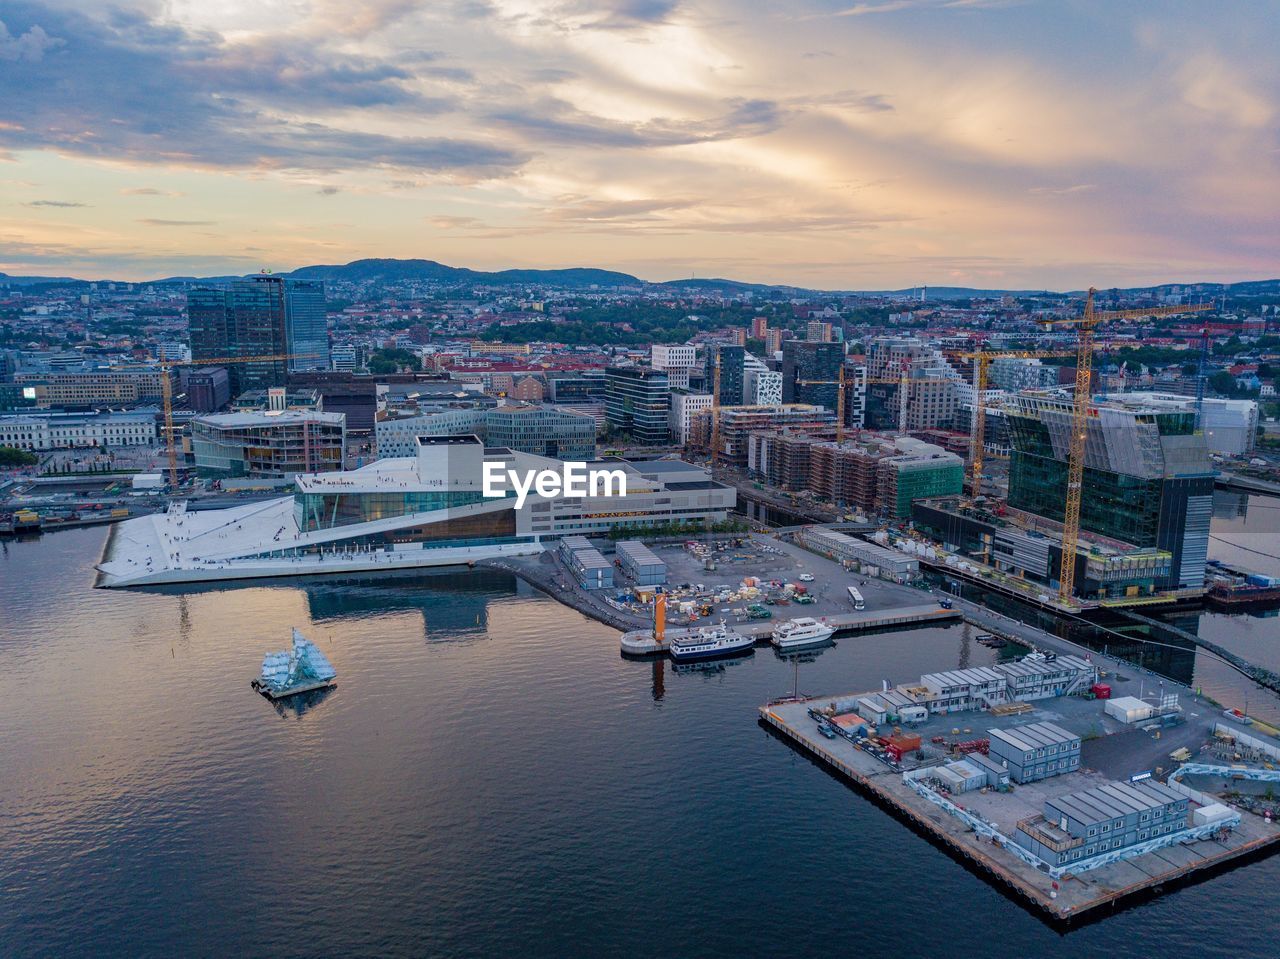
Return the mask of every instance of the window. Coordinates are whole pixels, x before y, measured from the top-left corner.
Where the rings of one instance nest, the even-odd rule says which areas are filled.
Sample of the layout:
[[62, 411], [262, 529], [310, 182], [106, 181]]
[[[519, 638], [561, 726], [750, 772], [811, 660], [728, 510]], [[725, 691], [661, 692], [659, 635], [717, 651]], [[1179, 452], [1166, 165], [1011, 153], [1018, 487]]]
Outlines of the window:
[[1101, 830], [1104, 834], [1110, 832], [1111, 828], [1110, 823], [1106, 823], [1101, 826]]
[[1088, 836], [1091, 837], [1095, 836], [1097, 832], [1097, 827], [1089, 827], [1088, 832]]

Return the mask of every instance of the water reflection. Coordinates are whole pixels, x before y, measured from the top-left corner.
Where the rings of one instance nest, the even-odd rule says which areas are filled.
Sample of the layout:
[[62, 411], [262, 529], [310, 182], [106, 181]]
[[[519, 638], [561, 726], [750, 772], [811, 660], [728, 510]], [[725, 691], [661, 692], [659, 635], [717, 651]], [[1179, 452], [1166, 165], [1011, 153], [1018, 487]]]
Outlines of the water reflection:
[[729, 667], [738, 665], [751, 660], [754, 656], [754, 650], [749, 649], [731, 656], [720, 657], [715, 659], [683, 663], [672, 662], [671, 666], [673, 674], [680, 675], [713, 674], [724, 674]]
[[336, 686], [304, 692], [282, 699], [272, 700], [262, 697], [265, 701], [269, 702], [281, 718], [299, 720], [306, 714], [326, 700], [336, 690]]

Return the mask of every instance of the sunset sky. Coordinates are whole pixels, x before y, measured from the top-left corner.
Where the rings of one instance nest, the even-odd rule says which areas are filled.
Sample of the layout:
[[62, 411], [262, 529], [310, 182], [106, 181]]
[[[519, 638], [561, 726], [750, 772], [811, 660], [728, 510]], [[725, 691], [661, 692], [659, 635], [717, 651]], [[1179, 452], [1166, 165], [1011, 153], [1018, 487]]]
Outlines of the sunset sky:
[[652, 280], [709, 275], [837, 289], [956, 285], [1033, 289], [1268, 278], [1280, 275], [1280, 20], [1274, 2], [908, 0], [757, 2], [654, 0], [122, 0], [118, 3], [5, 0], [0, 5], [0, 271], [131, 279], [283, 269], [374, 256], [422, 257], [475, 268], [592, 266], [624, 270]]

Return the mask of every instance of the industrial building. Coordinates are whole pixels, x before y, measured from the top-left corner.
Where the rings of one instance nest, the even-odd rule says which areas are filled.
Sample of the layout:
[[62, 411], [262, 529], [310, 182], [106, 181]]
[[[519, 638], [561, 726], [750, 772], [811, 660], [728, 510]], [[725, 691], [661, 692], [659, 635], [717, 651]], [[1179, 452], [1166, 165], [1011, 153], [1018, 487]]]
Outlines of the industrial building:
[[1152, 778], [1137, 782], [1114, 782], [1045, 800], [1042, 815], [1019, 821], [1013, 839], [1021, 846], [1051, 865], [1068, 864], [1135, 846], [1188, 828], [1188, 798]]
[[618, 542], [616, 550], [618, 564], [623, 573], [629, 577], [636, 586], [652, 586], [665, 585], [667, 578], [667, 564], [655, 555], [650, 548], [637, 540]]
[[[1090, 687], [1097, 679], [1097, 669], [1093, 664], [1074, 656], [1049, 657], [1041, 653], [1031, 653], [1019, 660], [987, 666], [925, 674], [914, 685], [900, 684], [892, 689], [861, 697], [855, 707], [868, 720], [872, 714], [883, 716], [875, 722], [922, 722], [929, 716], [991, 709], [1005, 704], [1074, 694]], [[1080, 738], [1075, 736], [1077, 754]]]
[[284, 478], [299, 474], [341, 470], [344, 462], [346, 433], [344, 414], [311, 410], [270, 410], [206, 415], [191, 422], [191, 444], [197, 474], [207, 477], [241, 477]]
[[558, 555], [573, 574], [580, 585], [586, 589], [599, 589], [614, 587], [614, 569], [607, 559], [583, 536], [570, 536], [563, 538], [557, 548]]
[[661, 445], [670, 441], [669, 423], [671, 399], [669, 380], [665, 372], [645, 367], [608, 367], [605, 372], [606, 388], [605, 401], [607, 422], [610, 428], [627, 435], [639, 444]]
[[919, 560], [912, 555], [819, 526], [808, 526], [799, 530], [796, 535], [797, 542], [811, 551], [845, 564], [851, 564], [867, 575], [877, 576], [899, 582], [906, 582], [915, 578], [919, 570]]
[[1025, 783], [1079, 770], [1081, 741], [1079, 736], [1049, 722], [1037, 722], [1009, 728], [994, 728], [986, 731], [990, 742], [989, 756], [998, 761], [1008, 769], [1010, 777], [1015, 783]]
[[[1156, 591], [1204, 587], [1214, 476], [1203, 434], [1196, 432], [1194, 411], [1120, 397], [1094, 399], [1088, 416], [1080, 529], [1140, 550], [1157, 550], [1170, 555], [1168, 571], [1155, 574], [1152, 584]], [[1012, 446], [1009, 479], [1008, 506], [1060, 523], [1063, 519], [1067, 489], [1069, 438], [1073, 400], [1070, 390], [1026, 392], [1010, 397], [1007, 408]], [[1114, 596], [1114, 590], [1104, 583], [1103, 591]], [[1049, 571], [1050, 582], [1056, 580], [1056, 570]]]

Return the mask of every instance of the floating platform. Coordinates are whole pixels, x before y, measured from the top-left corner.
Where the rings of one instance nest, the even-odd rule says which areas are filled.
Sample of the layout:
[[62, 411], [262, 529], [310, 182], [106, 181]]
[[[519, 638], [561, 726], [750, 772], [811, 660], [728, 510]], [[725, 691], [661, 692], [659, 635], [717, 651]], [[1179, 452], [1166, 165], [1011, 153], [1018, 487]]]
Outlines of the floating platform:
[[[963, 618], [960, 610], [943, 608], [935, 603], [837, 614], [814, 618], [836, 629], [836, 634], [957, 620]], [[668, 626], [663, 643], [656, 642], [651, 628], [627, 631], [621, 636], [620, 646], [623, 653], [639, 656], [652, 655], [668, 652], [669, 638], [690, 634], [692, 629]], [[737, 624], [733, 630], [764, 642], [768, 641], [774, 627], [786, 618]]]
[[895, 771], [842, 737], [824, 738], [808, 712], [811, 706], [828, 703], [832, 697], [773, 702], [760, 708], [761, 722], [804, 752], [858, 786], [909, 823], [977, 867], [1054, 920], [1066, 922], [1139, 894], [1160, 892], [1161, 886], [1257, 853], [1280, 842], [1280, 826], [1246, 813], [1240, 825], [1221, 839], [1205, 839], [1173, 845], [1081, 873], [1065, 875], [1056, 882], [1046, 873], [972, 831], [964, 822], [927, 801], [903, 783], [901, 771]]
[[336, 680], [321, 680], [286, 688], [278, 691], [274, 690], [266, 684], [254, 679], [250, 684], [253, 689], [272, 701], [282, 700], [297, 695], [322, 689], [336, 688], [337, 684]]

